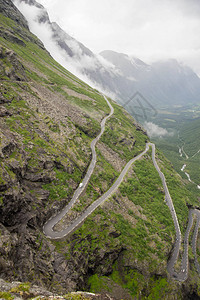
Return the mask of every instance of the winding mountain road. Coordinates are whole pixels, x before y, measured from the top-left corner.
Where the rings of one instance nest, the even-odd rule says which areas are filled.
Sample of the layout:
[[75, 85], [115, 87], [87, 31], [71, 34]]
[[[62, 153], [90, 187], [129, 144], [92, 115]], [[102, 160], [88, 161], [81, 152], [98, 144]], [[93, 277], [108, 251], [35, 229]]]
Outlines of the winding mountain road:
[[76, 190], [71, 200], [65, 208], [59, 213], [55, 216], [51, 217], [45, 224], [43, 227], [43, 231], [46, 235], [48, 237], [52, 239], [56, 239], [61, 238], [67, 235], [68, 234], [79, 225], [79, 224], [78, 220], [62, 231], [58, 232], [54, 231], [53, 228], [68, 212], [72, 207], [74, 204], [84, 191], [87, 185], [94, 170], [96, 163], [96, 153], [95, 148], [96, 144], [102, 135], [105, 129], [105, 124], [107, 119], [111, 117], [114, 111], [113, 107], [112, 106], [105, 96], [104, 97], [104, 98], [110, 108], [110, 112], [109, 115], [104, 118], [101, 122], [101, 130], [99, 134], [96, 138], [92, 140], [90, 147], [91, 147], [92, 155], [92, 159], [89, 166], [86, 174], [82, 182]]
[[[200, 151], [200, 148], [194, 155], [193, 154], [190, 158], [184, 150], [184, 147], [185, 143], [180, 137], [178, 132], [178, 137], [181, 143], [182, 143], [184, 144], [180, 147], [181, 146], [178, 146], [179, 152], [180, 157], [183, 157], [183, 153], [186, 159], [187, 160], [192, 158], [196, 156]], [[190, 174], [184, 171], [187, 166], [187, 165], [185, 162], [181, 169], [182, 173], [183, 171], [187, 177], [188, 181], [191, 183], [195, 184], [198, 190], [199, 188], [200, 190], [200, 185], [196, 183], [192, 180], [191, 179]]]
[[155, 158], [155, 145], [152, 143], [147, 143], [144, 151], [137, 156], [133, 158], [127, 163], [117, 179], [107, 192], [106, 192], [89, 206], [86, 210], [67, 227], [60, 231], [54, 231], [54, 227], [69, 211], [86, 188], [96, 164], [96, 154], [95, 147], [105, 129], [105, 124], [108, 118], [112, 116], [114, 110], [108, 99], [104, 96], [107, 103], [110, 108], [110, 114], [103, 119], [101, 123], [101, 130], [99, 134], [91, 143], [92, 158], [86, 174], [82, 182], [76, 190], [69, 204], [59, 213], [55, 216], [51, 217], [43, 226], [43, 231], [46, 236], [51, 239], [60, 239], [65, 237], [76, 229], [90, 214], [113, 194], [118, 188], [130, 167], [135, 161], [139, 159], [149, 150], [150, 145], [152, 148], [152, 161], [161, 179], [165, 194], [165, 200], [170, 210], [174, 224], [176, 234], [176, 238], [171, 256], [168, 262], [167, 269], [171, 277], [177, 280], [182, 281], [186, 280], [188, 276], [188, 253], [189, 237], [193, 222], [193, 215], [196, 214], [197, 218], [196, 225], [192, 241], [192, 249], [195, 256], [195, 266], [200, 274], [200, 267], [197, 260], [196, 251], [197, 236], [200, 223], [200, 211], [192, 208], [189, 212], [188, 224], [184, 239], [184, 252], [182, 258], [181, 267], [178, 274], [174, 269], [174, 267], [178, 259], [182, 238], [179, 224], [172, 200], [167, 186], [165, 177], [158, 165]]
[[197, 259], [196, 247], [197, 241], [198, 231], [200, 224], [200, 211], [195, 209], [194, 210], [190, 210], [191, 212], [191, 213], [195, 214], [197, 218], [196, 223], [195, 229], [194, 230], [194, 234], [192, 240], [192, 250], [194, 254], [195, 260], [194, 262], [197, 270], [200, 275], [200, 266]]

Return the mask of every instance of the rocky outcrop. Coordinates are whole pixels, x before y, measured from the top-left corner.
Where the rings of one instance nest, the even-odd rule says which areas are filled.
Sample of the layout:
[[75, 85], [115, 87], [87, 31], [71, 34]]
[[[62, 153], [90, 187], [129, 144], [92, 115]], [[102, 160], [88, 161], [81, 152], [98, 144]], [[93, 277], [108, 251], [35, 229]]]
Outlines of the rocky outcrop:
[[0, 109], [0, 117], [10, 116], [13, 114], [7, 110], [4, 106], [1, 106]]
[[[68, 261], [64, 255], [56, 251], [55, 246], [43, 236], [42, 229], [45, 219], [48, 219], [56, 210], [60, 210], [60, 206], [66, 203], [63, 202], [57, 203], [57, 207], [50, 209], [46, 204], [49, 200], [49, 192], [42, 188], [44, 183], [52, 182], [54, 179], [54, 169], [69, 171], [61, 162], [55, 160], [51, 160], [43, 155], [40, 159], [40, 166], [45, 169], [38, 173], [39, 167], [29, 167], [29, 157], [17, 140], [15, 135], [9, 132], [5, 131], [0, 136], [1, 141], [0, 150], [3, 165], [1, 177], [0, 188], [1, 195], [0, 199], [0, 230], [1, 234], [0, 245], [0, 274], [1, 278], [7, 279], [33, 282], [45, 286], [49, 286], [52, 282], [59, 283], [51, 287], [51, 290], [66, 292], [85, 288], [89, 274], [98, 270], [99, 274], [104, 275], [112, 273], [112, 266], [114, 262], [119, 256], [123, 249], [118, 240], [120, 233], [111, 227], [108, 234], [116, 239], [114, 248], [110, 248], [109, 244], [103, 248], [97, 245], [94, 250], [88, 249], [87, 254], [81, 251], [76, 251], [76, 245], [82, 242], [76, 234], [72, 235], [69, 240], [70, 248], [70, 258]], [[89, 244], [96, 238], [89, 234], [84, 242]], [[13, 157], [17, 150], [19, 156]]]
[[[0, 274], [1, 278], [14, 280], [27, 281], [40, 285], [47, 286], [51, 286], [50, 290], [65, 292], [85, 288], [89, 273], [97, 270], [103, 275], [112, 273], [112, 264], [118, 257], [122, 250], [122, 248], [117, 238], [121, 234], [110, 227], [110, 236], [116, 238], [115, 249], [105, 246], [104, 248], [96, 246], [94, 253], [91, 248], [87, 254], [76, 251], [76, 244], [80, 242], [80, 238], [76, 235], [72, 235], [69, 241], [70, 247], [70, 257], [68, 261], [62, 253], [57, 252], [55, 246], [42, 234], [42, 226], [47, 219], [66, 204], [67, 199], [57, 202], [50, 208], [49, 199], [50, 192], [44, 189], [42, 185], [51, 183], [56, 185], [55, 176], [55, 170], [73, 174], [75, 166], [71, 161], [68, 165], [62, 161], [62, 157], [66, 159], [66, 155], [57, 156], [50, 156], [45, 149], [39, 148], [37, 149], [39, 156], [35, 157], [34, 165], [30, 164], [31, 157], [22, 141], [22, 136], [5, 128], [0, 134], [0, 153], [2, 166], [0, 180], [0, 230], [1, 234], [0, 245]], [[10, 90], [2, 90], [0, 98], [4, 105], [7, 103], [12, 104], [13, 98], [8, 97]], [[42, 130], [36, 130], [41, 137], [46, 137]], [[90, 243], [93, 237], [88, 234], [86, 243]], [[29, 142], [28, 146], [31, 150], [35, 147], [34, 143]], [[76, 184], [71, 180], [71, 185], [76, 189]], [[19, 109], [19, 116], [21, 112]]]
[[7, 78], [11, 80], [18, 81], [27, 81], [27, 77], [25, 73], [25, 69], [18, 59], [16, 53], [8, 49], [1, 47], [0, 48], [0, 72], [1, 74], [0, 79], [5, 79]]
[[5, 16], [13, 20], [21, 26], [27, 29], [28, 29], [28, 25], [26, 19], [24, 17], [12, 2], [11, 0], [0, 0], [0, 13], [1, 13]]
[[[40, 280], [47, 282], [50, 281], [54, 273], [54, 264], [55, 260], [52, 256], [51, 251], [51, 245], [41, 235], [40, 227], [45, 217], [45, 210], [41, 211], [35, 209], [35, 205], [40, 205], [37, 207], [44, 207], [49, 196], [49, 192], [42, 189], [42, 184], [49, 182], [54, 178], [44, 173], [38, 174], [36, 169], [28, 167], [29, 158], [17, 140], [15, 135], [4, 130], [0, 137], [1, 142], [0, 146], [0, 150], [3, 168], [2, 169], [0, 184], [1, 199], [0, 204], [0, 230], [1, 234], [0, 245], [1, 256], [0, 263], [0, 273], [1, 277], [14, 279], [16, 275], [18, 280], [27, 281], [34, 281], [39, 284]], [[12, 156], [18, 151], [18, 160]], [[42, 249], [45, 249], [45, 256]], [[30, 192], [31, 187], [32, 193]]]
[[28, 24], [25, 18], [13, 3], [11, 0], [0, 0], [0, 13], [4, 15], [6, 17], [11, 19], [15, 22], [15, 26], [11, 27], [7, 26], [8, 27], [4, 27], [0, 26], [0, 34], [4, 39], [9, 41], [13, 43], [16, 43], [20, 45], [25, 47], [26, 45], [24, 41], [32, 42], [36, 44], [43, 49], [44, 49], [44, 47], [43, 43], [34, 36], [35, 35], [30, 34]]
[[[117, 190], [113, 196], [87, 218], [83, 225], [68, 237], [61, 240], [51, 241], [43, 233], [43, 226], [46, 221], [60, 210], [68, 203], [87, 170], [91, 157], [90, 141], [98, 134], [100, 122], [109, 111], [104, 98], [97, 92], [57, 64], [41, 47], [39, 41], [24, 27], [16, 23], [11, 29], [1, 14], [0, 23], [3, 28], [2, 32], [7, 32], [24, 42], [25, 46], [16, 40], [10, 43], [10, 38], [5, 33], [3, 41], [5, 45], [0, 52], [1, 71], [0, 98], [0, 158], [1, 162], [0, 173], [0, 278], [11, 281], [30, 282], [46, 289], [36, 288], [35, 292], [29, 286], [14, 282], [7, 290], [0, 281], [0, 298], [8, 297], [4, 293], [11, 293], [11, 296], [26, 299], [42, 295], [48, 299], [55, 294], [64, 294], [78, 290], [95, 290], [95, 285], [100, 285], [102, 295], [98, 299], [132, 299], [131, 293], [137, 289], [135, 296], [155, 299], [155, 293], [162, 292], [165, 285], [167, 294], [179, 295], [178, 285], [168, 280], [166, 272], [166, 263], [174, 235], [170, 220], [166, 218], [167, 210], [157, 220], [157, 215], [165, 208], [159, 182], [151, 173], [151, 158], [149, 153], [128, 172], [121, 189]], [[85, 208], [109, 188], [127, 161], [144, 150], [147, 138], [143, 131], [123, 109], [113, 104], [115, 111], [112, 118], [106, 125], [105, 131], [97, 148], [97, 163], [89, 184], [74, 207], [70, 216], [66, 216], [66, 223], [70, 221], [74, 215], [80, 214]], [[195, 288], [189, 287], [184, 295], [191, 293], [195, 295]], [[63, 219], [58, 226], [66, 226]], [[88, 296], [82, 293], [80, 299]], [[181, 210], [185, 209], [183, 200]], [[173, 172], [172, 178], [177, 179]], [[6, 0], [2, 5], [10, 1]]]
[[9, 31], [2, 28], [0, 28], [0, 36], [4, 38], [5, 39], [9, 40], [10, 42], [18, 44], [25, 47], [26, 45], [23, 40], [19, 38], [13, 34], [13, 31]]
[[29, 299], [44, 299], [48, 300], [53, 299], [63, 300], [61, 299], [72, 300], [80, 299], [85, 300], [115, 300], [114, 298], [107, 295], [106, 294], [102, 295], [92, 293], [84, 292], [75, 292], [63, 295], [59, 295], [51, 292], [44, 288], [40, 287], [36, 285], [32, 285], [29, 283], [23, 283], [18, 281], [8, 282], [7, 282], [2, 279], [0, 279], [0, 298], [3, 299], [16, 299], [20, 300]]

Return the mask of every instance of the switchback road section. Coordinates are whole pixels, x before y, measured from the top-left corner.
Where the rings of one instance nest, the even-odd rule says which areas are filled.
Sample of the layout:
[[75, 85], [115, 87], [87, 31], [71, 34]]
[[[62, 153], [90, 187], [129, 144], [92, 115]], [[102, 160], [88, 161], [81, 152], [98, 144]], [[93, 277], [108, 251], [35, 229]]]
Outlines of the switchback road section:
[[178, 259], [182, 238], [179, 224], [172, 199], [169, 192], [164, 174], [161, 171], [156, 161], [155, 154], [155, 145], [152, 143], [147, 143], [144, 151], [137, 156], [133, 158], [127, 163], [117, 179], [107, 192], [106, 192], [99, 198], [95, 201], [77, 218], [67, 227], [60, 231], [54, 231], [54, 226], [68, 213], [87, 186], [96, 164], [96, 152], [95, 147], [105, 129], [105, 124], [108, 118], [112, 116], [114, 110], [108, 99], [104, 96], [107, 103], [110, 108], [110, 114], [103, 119], [101, 123], [101, 130], [99, 134], [91, 143], [92, 158], [86, 174], [83, 180], [77, 189], [68, 205], [59, 213], [55, 216], [51, 217], [43, 226], [43, 231], [46, 236], [51, 239], [60, 239], [66, 236], [72, 232], [98, 207], [116, 191], [123, 180], [128, 170], [133, 163], [140, 158], [149, 150], [150, 145], [152, 148], [152, 157], [153, 163], [161, 179], [164, 190], [166, 203], [168, 206], [173, 220], [176, 233], [176, 237], [171, 257], [168, 262], [167, 269], [171, 277], [180, 281], [185, 281], [188, 276], [188, 264], [189, 266], [188, 257], [189, 237], [193, 222], [193, 215], [196, 215], [197, 219], [192, 242], [192, 248], [195, 258], [195, 266], [200, 274], [200, 267], [197, 260], [196, 249], [197, 238], [200, 221], [200, 211], [192, 209], [189, 212], [188, 225], [185, 233], [184, 242], [184, 249], [179, 274], [173, 269]]

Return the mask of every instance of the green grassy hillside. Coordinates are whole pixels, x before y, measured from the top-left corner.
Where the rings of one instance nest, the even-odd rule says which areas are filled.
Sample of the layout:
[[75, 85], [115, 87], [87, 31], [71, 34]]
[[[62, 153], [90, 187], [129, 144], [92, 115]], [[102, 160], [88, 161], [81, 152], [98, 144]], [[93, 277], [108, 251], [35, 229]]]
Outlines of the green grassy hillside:
[[[200, 119], [198, 118], [193, 119], [192, 117], [177, 121], [172, 128], [174, 131], [174, 135], [162, 138], [154, 138], [157, 145], [165, 154], [172, 162], [175, 169], [182, 177], [187, 185], [189, 190], [199, 196], [200, 190], [198, 190], [197, 185], [200, 185], [200, 169], [199, 165], [200, 159], [200, 130], [199, 132], [200, 124]], [[187, 176], [185, 172], [189, 174], [192, 182], [189, 182]], [[184, 164], [186, 164], [186, 166], [183, 173], [181, 170]], [[183, 152], [182, 150], [180, 154], [178, 150], [183, 148]]]
[[197, 152], [200, 148], [200, 129], [199, 131], [200, 125], [200, 118], [199, 118], [192, 121], [182, 125], [180, 129], [180, 139], [184, 141], [184, 149], [190, 158], [191, 157], [197, 153]]
[[[188, 283], [181, 285], [171, 280], [168, 276], [166, 269], [167, 262], [175, 239], [173, 223], [169, 210], [164, 201], [164, 194], [161, 181], [153, 165], [150, 151], [140, 160], [133, 165], [115, 195], [94, 212], [79, 229], [62, 241], [51, 241], [45, 237], [42, 230], [43, 224], [69, 202], [73, 193], [83, 178], [91, 158], [90, 142], [99, 133], [101, 119], [110, 112], [103, 96], [66, 70], [53, 59], [38, 40], [23, 26], [0, 13], [1, 34], [0, 39], [0, 127], [0, 155], [1, 159], [0, 178], [0, 274], [3, 279], [26, 281], [47, 287], [52, 291], [65, 293], [79, 289], [111, 294], [115, 299], [133, 299], [140, 296], [146, 299], [160, 299], [161, 295], [166, 298], [173, 294], [181, 299], [193, 292], [198, 294], [199, 279], [192, 264]], [[97, 164], [86, 191], [70, 213], [60, 226], [67, 224], [110, 187], [126, 164], [130, 159], [144, 150], [148, 138], [144, 131], [126, 111], [110, 99], [115, 111], [107, 123], [105, 132], [97, 145]], [[166, 177], [183, 234], [187, 224], [188, 209], [186, 204], [197, 205], [197, 199], [188, 192], [182, 179], [174, 170], [171, 164], [161, 153], [157, 152], [158, 162]]]

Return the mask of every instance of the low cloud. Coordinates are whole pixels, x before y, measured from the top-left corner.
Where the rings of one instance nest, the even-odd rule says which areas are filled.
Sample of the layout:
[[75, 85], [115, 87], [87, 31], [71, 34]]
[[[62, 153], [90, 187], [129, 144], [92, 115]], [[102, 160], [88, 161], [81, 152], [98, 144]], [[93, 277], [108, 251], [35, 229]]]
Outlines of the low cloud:
[[[100, 85], [90, 79], [85, 73], [84, 69], [93, 72], [99, 71], [100, 73], [109, 72], [110, 76], [114, 76], [115, 74], [119, 74], [114, 65], [107, 61], [99, 55], [85, 54], [79, 43], [68, 35], [61, 31], [59, 27], [54, 23], [52, 25], [47, 22], [38, 23], [43, 16], [47, 17], [46, 10], [41, 7], [37, 7], [18, 0], [13, 0], [13, 2], [25, 17], [27, 19], [30, 30], [33, 33], [41, 40], [46, 48], [50, 53], [55, 60], [57, 61], [64, 67], [79, 78], [91, 86], [109, 95], [109, 92], [102, 89]], [[62, 39], [71, 50], [73, 54], [72, 58], [64, 49], [62, 49], [59, 45], [58, 41], [54, 34], [54, 30], [58, 30], [60, 35]], [[112, 94], [113, 98], [116, 96]]]
[[170, 132], [166, 129], [161, 127], [156, 124], [155, 124], [152, 122], [145, 122], [144, 125], [145, 130], [146, 128], [147, 134], [151, 137], [157, 137], [172, 136], [173, 134], [174, 133]]
[[174, 1], [170, 0], [127, 0], [123, 1], [117, 0], [104, 0], [100, 1], [86, 0], [85, 1], [79, 0], [37, 0], [47, 8], [52, 19], [58, 23], [68, 32], [89, 47], [93, 52], [97, 53], [103, 50], [110, 49], [120, 52], [136, 56], [149, 63], [159, 60], [165, 60], [170, 58], [174, 58], [184, 63], [189, 64], [200, 76], [200, 41], [199, 37], [200, 17], [200, 9], [199, 0], [178, 0]]

